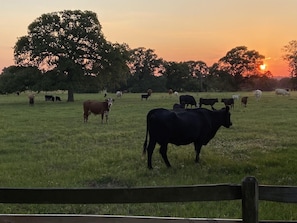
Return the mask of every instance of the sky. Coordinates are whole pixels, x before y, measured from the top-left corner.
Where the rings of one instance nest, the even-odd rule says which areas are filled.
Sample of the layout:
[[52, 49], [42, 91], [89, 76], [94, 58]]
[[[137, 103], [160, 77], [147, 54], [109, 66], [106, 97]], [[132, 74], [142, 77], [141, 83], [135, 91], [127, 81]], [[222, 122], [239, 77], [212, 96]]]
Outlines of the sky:
[[297, 40], [297, 29], [296, 25], [297, 17], [297, 0], [148, 0], [42, 0], [0, 0], [0, 73], [4, 67], [14, 66], [13, 47], [19, 38], [28, 34], [28, 27], [32, 22], [43, 14], [66, 10], [88, 10], [96, 13], [102, 27], [102, 31], [107, 40], [114, 43], [127, 43], [131, 49], [141, 47], [154, 50], [157, 56], [167, 61], [179, 62], [192, 60], [197, 61], [203, 61], [210, 67], [221, 58], [225, 56], [227, 52], [238, 46], [245, 46], [250, 50], [256, 50], [265, 57], [266, 70], [270, 71], [274, 77], [289, 77], [288, 63], [281, 58], [284, 54], [283, 47], [293, 40]]

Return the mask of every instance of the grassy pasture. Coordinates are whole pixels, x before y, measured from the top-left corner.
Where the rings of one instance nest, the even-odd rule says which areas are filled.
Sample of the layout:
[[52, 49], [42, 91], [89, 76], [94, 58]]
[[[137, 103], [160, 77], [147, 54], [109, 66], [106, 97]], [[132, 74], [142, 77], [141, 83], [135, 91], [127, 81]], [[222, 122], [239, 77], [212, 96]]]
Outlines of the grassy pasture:
[[[145, 134], [147, 113], [151, 108], [162, 107], [171, 109], [173, 104], [178, 102], [178, 98], [164, 93], [153, 93], [151, 99], [141, 101], [140, 94], [124, 94], [120, 99], [109, 93], [115, 100], [109, 116], [109, 123], [101, 124], [99, 116], [90, 115], [88, 124], [83, 122], [82, 102], [87, 99], [104, 99], [102, 94], [75, 94], [75, 102], [66, 102], [67, 94], [60, 92], [52, 93], [61, 97], [62, 102], [45, 102], [43, 93], [36, 94], [34, 106], [29, 106], [27, 95], [0, 95], [0, 187], [126, 187], [230, 183], [239, 184], [245, 176], [255, 176], [260, 184], [281, 185], [297, 185], [297, 136], [296, 132], [297, 92], [292, 92], [290, 96], [277, 96], [272, 92], [264, 92], [261, 100], [256, 101], [251, 92], [239, 92], [240, 96], [249, 96], [247, 108], [242, 107], [239, 101], [235, 101], [235, 107], [231, 112], [233, 126], [229, 129], [222, 127], [208, 145], [202, 148], [199, 165], [194, 162], [195, 155], [193, 145], [179, 147], [170, 144], [168, 148], [168, 157], [172, 165], [170, 169], [166, 167], [156, 147], [153, 157], [153, 171], [147, 170], [146, 157], [142, 157], [142, 150]], [[241, 218], [241, 201], [214, 202], [163, 204], [81, 205], [0, 205], [0, 213], [73, 213], [139, 215], [163, 216]], [[282, 204], [271, 202], [260, 202], [259, 219], [297, 220], [297, 204]], [[219, 93], [191, 93], [198, 101], [198, 97], [215, 97], [222, 98], [229, 97], [234, 93], [223, 92]], [[224, 105], [220, 102], [213, 106], [218, 109]]]

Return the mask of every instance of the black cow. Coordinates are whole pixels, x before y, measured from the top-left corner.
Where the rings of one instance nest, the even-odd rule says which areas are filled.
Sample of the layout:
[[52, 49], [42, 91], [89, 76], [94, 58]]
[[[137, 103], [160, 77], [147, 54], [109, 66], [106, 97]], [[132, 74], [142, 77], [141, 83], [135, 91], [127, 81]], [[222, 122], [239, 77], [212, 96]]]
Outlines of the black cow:
[[185, 109], [184, 105], [183, 104], [179, 104], [175, 103], [173, 106], [173, 110], [184, 109]]
[[61, 98], [59, 96], [55, 96], [55, 100], [57, 101], [61, 101]]
[[232, 98], [223, 98], [222, 100], [221, 98], [221, 103], [222, 101], [225, 105], [226, 106], [231, 106], [231, 108], [234, 108], [234, 99]]
[[212, 106], [217, 102], [218, 102], [218, 99], [216, 98], [210, 98], [206, 99], [204, 98], [200, 98], [199, 101], [199, 106], [201, 109], [202, 105], [210, 105], [213, 111], [214, 110], [216, 109]]
[[55, 97], [51, 95], [45, 95], [45, 101], [54, 101], [55, 99]]
[[180, 104], [185, 107], [187, 107], [189, 105], [197, 107], [197, 103], [194, 97], [190, 95], [181, 95], [179, 98]]
[[141, 100], [146, 99], [147, 100], [150, 95], [151, 94], [142, 94], [141, 96]]
[[[161, 108], [151, 110], [147, 115], [147, 125], [146, 136], [143, 148], [143, 154], [148, 153], [147, 160], [149, 169], [152, 169], [152, 155], [157, 142], [160, 146], [160, 153], [167, 167], [171, 166], [167, 156], [167, 150], [168, 142], [177, 145], [186, 145], [192, 143], [194, 143], [196, 154], [195, 162], [199, 162], [199, 156], [202, 145], [206, 145], [215, 135], [218, 130], [221, 126], [228, 128], [232, 125], [230, 118], [229, 106], [219, 110], [212, 111], [207, 109], [202, 108], [188, 109], [176, 111], [171, 111]], [[148, 133], [149, 135], [149, 143], [147, 147]]]

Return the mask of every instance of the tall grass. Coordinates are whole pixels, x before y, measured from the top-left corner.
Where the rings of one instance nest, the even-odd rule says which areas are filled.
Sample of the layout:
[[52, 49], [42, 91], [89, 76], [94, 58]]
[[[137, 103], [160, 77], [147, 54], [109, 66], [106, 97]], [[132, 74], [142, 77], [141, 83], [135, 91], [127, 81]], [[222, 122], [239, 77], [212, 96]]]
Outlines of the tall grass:
[[[116, 98], [109, 116], [109, 122], [102, 124], [99, 116], [90, 115], [88, 123], [84, 123], [82, 104], [85, 99], [105, 100], [102, 94], [75, 94], [75, 102], [66, 102], [66, 94], [53, 92], [62, 98], [62, 102], [45, 102], [43, 93], [36, 94], [34, 106], [29, 106], [26, 94], [0, 96], [0, 187], [121, 187], [183, 185], [224, 183], [239, 184], [245, 176], [255, 176], [260, 184], [283, 185], [297, 185], [297, 140], [296, 133], [297, 93], [292, 92], [290, 96], [277, 96], [272, 92], [265, 92], [260, 100], [256, 101], [251, 92], [240, 92], [241, 96], [248, 96], [248, 105], [244, 108], [237, 100], [231, 116], [233, 126], [229, 129], [221, 128], [211, 142], [202, 148], [200, 164], [194, 162], [195, 155], [193, 145], [183, 146], [168, 145], [168, 157], [173, 167], [168, 170], [156, 148], [153, 157], [153, 171], [147, 169], [146, 157], [142, 157], [142, 148], [146, 127], [146, 114], [151, 108], [162, 107], [171, 109], [173, 104], [178, 102], [178, 98], [164, 93], [155, 93], [146, 101], [140, 99], [140, 94], [125, 94], [120, 98]], [[230, 202], [212, 202], [161, 204], [82, 205], [0, 205], [0, 213], [66, 213], [111, 214], [165, 216], [241, 218], [240, 200]], [[282, 204], [270, 202], [260, 202], [260, 219], [297, 219], [296, 204]], [[195, 98], [204, 97], [229, 97], [233, 94], [227, 91], [218, 93], [191, 93]], [[224, 104], [220, 102], [213, 107], [220, 109]]]

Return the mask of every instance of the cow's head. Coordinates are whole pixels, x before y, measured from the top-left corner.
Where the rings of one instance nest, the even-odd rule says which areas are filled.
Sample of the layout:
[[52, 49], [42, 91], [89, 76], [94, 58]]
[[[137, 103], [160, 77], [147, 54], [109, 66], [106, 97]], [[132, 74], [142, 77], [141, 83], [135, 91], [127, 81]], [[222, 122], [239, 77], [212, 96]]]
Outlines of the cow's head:
[[230, 128], [228, 127], [232, 126], [231, 118], [231, 114], [229, 110], [230, 110], [229, 106], [224, 107], [226, 108], [222, 108], [224, 114], [223, 117], [223, 123], [222, 125], [227, 128]]
[[109, 98], [104, 101], [106, 101], [108, 105], [108, 109], [110, 109], [114, 101], [114, 99], [110, 98]]

